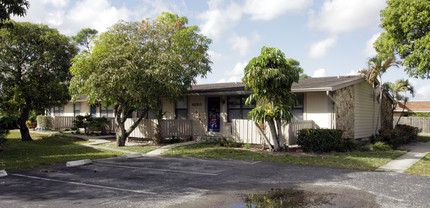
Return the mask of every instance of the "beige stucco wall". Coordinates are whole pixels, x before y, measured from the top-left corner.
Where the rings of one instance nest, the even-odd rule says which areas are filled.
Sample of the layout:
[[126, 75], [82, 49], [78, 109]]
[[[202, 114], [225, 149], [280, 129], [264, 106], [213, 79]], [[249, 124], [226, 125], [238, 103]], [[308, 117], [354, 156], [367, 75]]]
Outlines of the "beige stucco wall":
[[354, 103], [355, 108], [354, 109], [355, 118], [354, 125], [354, 139], [363, 138], [367, 138], [374, 134], [377, 126], [380, 127], [378, 118], [378, 113], [379, 105], [375, 96], [376, 94], [373, 88], [368, 83], [364, 81], [354, 85], [355, 94]]
[[[70, 102], [68, 103], [64, 106], [64, 111], [63, 116], [74, 116], [73, 110], [74, 112], [73, 103], [74, 102]], [[53, 110], [52, 112], [54, 112]]]
[[162, 100], [162, 104], [163, 112], [165, 112], [164, 119], [175, 119], [175, 103], [169, 100], [165, 99], [160, 99]]
[[304, 120], [312, 120], [321, 128], [330, 128], [332, 127], [332, 123], [331, 118], [333, 110], [332, 111], [333, 106], [331, 102], [325, 92], [312, 92], [310, 93], [305, 93], [304, 108]]

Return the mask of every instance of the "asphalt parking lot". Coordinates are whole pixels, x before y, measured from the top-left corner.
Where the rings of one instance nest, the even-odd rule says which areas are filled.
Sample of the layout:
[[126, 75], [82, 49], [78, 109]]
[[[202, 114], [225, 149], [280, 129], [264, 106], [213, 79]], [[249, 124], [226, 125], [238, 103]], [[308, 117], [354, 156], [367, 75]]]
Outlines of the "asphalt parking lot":
[[414, 176], [396, 173], [356, 171], [347, 169], [303, 166], [273, 163], [231, 160], [224, 160], [166, 157], [146, 157], [132, 159], [120, 158], [114, 158], [94, 160], [92, 165], [69, 168], [62, 165], [15, 171], [8, 171], [8, 176], [0, 179], [0, 207], [154, 207], [244, 207], [242, 200], [245, 194], [272, 189], [295, 189], [309, 191], [316, 193], [330, 193], [329, 203], [317, 206], [326, 207], [430, 207], [430, 177]]

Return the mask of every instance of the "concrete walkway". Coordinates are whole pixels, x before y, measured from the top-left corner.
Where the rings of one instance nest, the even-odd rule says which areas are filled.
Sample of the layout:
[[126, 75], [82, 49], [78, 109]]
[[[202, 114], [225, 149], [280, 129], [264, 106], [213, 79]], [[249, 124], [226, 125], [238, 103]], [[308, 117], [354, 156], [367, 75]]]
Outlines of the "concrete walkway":
[[168, 145], [161, 147], [160, 148], [147, 153], [144, 155], [151, 156], [157, 156], [164, 152], [165, 152], [175, 147], [194, 144], [198, 143], [194, 140], [192, 141], [184, 142]]
[[394, 160], [384, 165], [377, 169], [375, 170], [377, 171], [392, 172], [402, 173], [421, 159], [430, 152], [430, 142], [423, 143], [421, 142], [405, 147], [410, 150], [409, 152]]
[[[114, 137], [112, 135], [96, 136], [79, 135], [73, 134], [67, 134], [48, 132], [34, 132], [37, 133], [51, 135], [74, 137], [86, 140], [87, 141], [91, 141], [91, 143], [87, 143], [81, 144], [80, 145], [96, 148], [114, 151], [125, 152], [123, 153], [134, 154], [139, 154], [136, 152], [129, 151], [98, 145], [100, 144], [107, 143], [111, 141], [104, 139], [106, 138], [110, 138]], [[195, 141], [187, 141], [189, 142], [184, 142], [163, 146], [157, 149], [152, 151], [145, 154], [143, 155], [152, 156], [158, 156], [162, 153], [171, 149], [175, 147], [193, 144], [198, 143]]]

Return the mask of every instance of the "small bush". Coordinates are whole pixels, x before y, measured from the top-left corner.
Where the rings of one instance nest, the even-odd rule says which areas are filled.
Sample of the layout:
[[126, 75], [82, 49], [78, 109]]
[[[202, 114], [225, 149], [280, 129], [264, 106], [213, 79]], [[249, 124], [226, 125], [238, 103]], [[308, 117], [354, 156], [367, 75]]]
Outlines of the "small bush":
[[33, 123], [29, 120], [28, 119], [25, 123], [25, 126], [26, 124], [27, 128], [31, 128], [32, 125], [30, 124]]
[[249, 149], [251, 148], [251, 144], [249, 143], [244, 143], [243, 146], [244, 148]]
[[304, 152], [322, 152], [339, 151], [342, 147], [342, 130], [332, 129], [303, 129], [299, 131], [297, 143]]
[[40, 129], [45, 130], [53, 129], [53, 118], [50, 116], [39, 115], [38, 117], [37, 115], [37, 124], [38, 124]]
[[78, 115], [73, 122], [74, 127], [77, 128], [84, 128], [85, 134], [88, 134], [90, 130], [91, 131], [100, 131], [103, 133], [101, 134], [106, 134], [105, 129], [105, 127], [108, 123], [109, 122], [107, 118], [103, 117], [98, 118], [94, 118], [89, 115], [84, 116]]
[[7, 141], [6, 136], [8, 134], [8, 130], [4, 129], [0, 129], [0, 151], [3, 151], [4, 149], [4, 143], [8, 142]]
[[377, 142], [373, 144], [372, 144], [370, 148], [371, 151], [387, 151], [392, 150], [391, 146], [383, 142]]
[[18, 128], [17, 123], [17, 119], [18, 121], [19, 115], [17, 114], [7, 114], [1, 113], [0, 116], [0, 128], [5, 129], [14, 129]]
[[240, 147], [240, 146], [234, 139], [224, 138], [211, 138], [210, 140], [209, 138], [207, 143], [220, 146], [229, 147]]
[[419, 131], [419, 129], [418, 128], [406, 125], [397, 125], [395, 129], [389, 130], [382, 130], [384, 129], [379, 130], [377, 135], [374, 135], [370, 137], [370, 141], [371, 143], [382, 142], [391, 146], [394, 148], [396, 148], [404, 144], [407, 144], [417, 139]]
[[358, 143], [354, 140], [350, 139], [347, 139], [343, 141], [341, 146], [338, 150], [338, 151], [343, 152], [348, 152], [353, 151], [360, 150], [362, 149], [360, 144]]

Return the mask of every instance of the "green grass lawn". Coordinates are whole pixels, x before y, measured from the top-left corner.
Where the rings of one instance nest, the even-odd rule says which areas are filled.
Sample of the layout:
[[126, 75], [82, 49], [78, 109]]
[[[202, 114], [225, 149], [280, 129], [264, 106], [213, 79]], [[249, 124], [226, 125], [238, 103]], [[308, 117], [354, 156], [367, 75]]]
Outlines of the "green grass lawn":
[[133, 146], [117, 147], [115, 142], [112, 142], [108, 143], [104, 143], [99, 145], [104, 146], [111, 148], [113, 148], [117, 149], [130, 151], [134, 152], [138, 152], [144, 154], [151, 151], [159, 148], [159, 146]]
[[417, 141], [418, 142], [429, 142], [430, 140], [430, 136], [418, 136]]
[[58, 164], [73, 160], [88, 159], [94, 159], [121, 156], [126, 154], [124, 153], [92, 148], [79, 145], [79, 144], [87, 142], [76, 138], [57, 136], [50, 137], [46, 135], [34, 133], [30, 133], [34, 141], [26, 142], [20, 141], [20, 133], [16, 131], [11, 131], [7, 137], [8, 140], [5, 144], [5, 151], [0, 152], [0, 169], [7, 169], [5, 170], [32, 168], [41, 166]]
[[183, 156], [203, 158], [223, 158], [243, 160], [276, 162], [314, 166], [320, 166], [335, 167], [365, 170], [373, 170], [406, 153], [406, 151], [398, 151], [400, 150], [381, 152], [361, 152], [339, 153], [333, 155], [315, 156], [296, 156], [274, 155], [270, 155], [265, 153], [253, 152], [248, 150], [244, 150], [222, 147], [205, 144], [196, 144], [194, 145], [182, 146], [174, 148], [162, 154], [164, 155], [173, 156]]
[[428, 176], [430, 176], [430, 153], [429, 153], [422, 159], [416, 163], [411, 167], [405, 171], [405, 173], [410, 174]]

